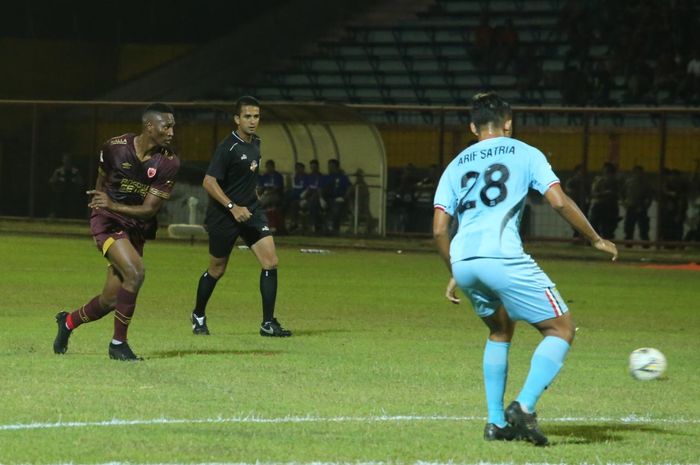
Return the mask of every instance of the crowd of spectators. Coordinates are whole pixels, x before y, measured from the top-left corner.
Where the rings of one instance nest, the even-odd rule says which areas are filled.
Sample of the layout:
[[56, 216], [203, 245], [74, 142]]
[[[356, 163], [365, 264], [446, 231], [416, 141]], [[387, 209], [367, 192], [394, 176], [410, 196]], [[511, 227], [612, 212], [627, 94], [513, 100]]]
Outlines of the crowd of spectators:
[[441, 174], [437, 165], [432, 165], [427, 169], [420, 169], [409, 163], [399, 171], [390, 174], [389, 184], [387, 196], [387, 230], [393, 233], [426, 233], [431, 230], [434, 194]]
[[51, 210], [48, 216], [50, 218], [85, 218], [87, 215], [87, 206], [85, 191], [86, 185], [79, 169], [74, 165], [72, 156], [66, 153], [62, 155], [61, 164], [52, 173], [48, 181], [51, 192]]
[[631, 172], [621, 175], [617, 171], [614, 164], [606, 162], [599, 173], [589, 183], [586, 175], [579, 165], [565, 183], [565, 189], [571, 197], [588, 216], [593, 226], [607, 239], [621, 239], [615, 235], [619, 222], [623, 221], [624, 240], [638, 240], [647, 241], [655, 238], [650, 238], [650, 209], [654, 201], [658, 202], [659, 211], [658, 226], [659, 240], [664, 241], [700, 241], [700, 170], [696, 169], [695, 173], [690, 176], [684, 176], [680, 171], [673, 169], [663, 171], [661, 180], [651, 178], [641, 166], [635, 166]]
[[309, 172], [306, 171], [306, 165], [301, 162], [295, 163], [294, 172], [286, 187], [284, 176], [277, 171], [273, 160], [268, 160], [265, 165], [265, 172], [259, 177], [258, 190], [261, 206], [266, 210], [270, 226], [279, 234], [307, 233], [322, 235], [338, 235], [343, 225], [349, 223], [353, 212], [357, 211], [358, 219], [367, 234], [373, 233], [377, 225], [369, 206], [369, 187], [365, 180], [363, 170], [356, 170], [354, 184], [341, 167], [340, 162], [336, 159], [328, 159], [326, 175], [321, 172], [318, 160], [309, 161]]
[[[562, 104], [571, 106], [660, 105], [676, 104], [695, 105], [700, 102], [700, 5], [691, 0], [621, 0], [612, 2], [601, 0], [568, 0], [561, 9], [557, 24], [538, 41], [521, 43], [518, 30], [511, 19], [491, 18], [487, 10], [482, 14], [479, 24], [471, 30], [469, 49], [471, 59], [477, 71], [488, 74], [512, 74], [515, 78], [520, 102], [531, 104], [543, 100], [543, 88], [556, 88], [560, 91]], [[561, 59], [561, 71], [543, 71], [544, 59]]]
[[[570, 99], [564, 98], [564, 104], [579, 104], [578, 99], [597, 104], [694, 104], [700, 102], [700, 64], [697, 45], [699, 23], [695, 1], [687, 0], [650, 0], [642, 2], [634, 0], [623, 0], [612, 2], [600, 0], [569, 0], [562, 10], [559, 26], [561, 33], [570, 47], [565, 59], [565, 69], [577, 68], [582, 76], [577, 83], [580, 96]], [[614, 85], [614, 76], [620, 76], [625, 89], [619, 102], [611, 99], [610, 90]], [[562, 79], [562, 87], [571, 86], [567, 79]], [[592, 53], [594, 48], [603, 49], [602, 53]]]

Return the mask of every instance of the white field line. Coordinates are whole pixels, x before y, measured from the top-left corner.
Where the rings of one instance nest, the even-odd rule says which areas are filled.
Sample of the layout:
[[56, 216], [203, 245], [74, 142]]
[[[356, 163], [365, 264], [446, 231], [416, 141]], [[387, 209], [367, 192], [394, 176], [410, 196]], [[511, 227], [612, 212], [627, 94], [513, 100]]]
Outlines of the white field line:
[[[439, 415], [427, 416], [403, 415], [393, 416], [383, 415], [381, 416], [360, 416], [356, 417], [348, 416], [331, 417], [293, 416], [267, 418], [254, 416], [203, 418], [199, 419], [173, 418], [135, 419], [131, 420], [123, 419], [115, 419], [99, 421], [67, 421], [0, 424], [0, 431], [26, 430], [60, 428], [107, 427], [142, 425], [201, 424], [273, 424], [316, 423], [350, 423], [432, 422], [448, 421], [453, 422], [460, 422], [485, 421], [485, 417], [475, 416], [443, 416]], [[542, 419], [542, 423], [610, 423], [633, 424], [700, 424], [700, 419], [675, 418], [669, 419], [633, 416], [619, 418], [605, 417], [572, 417], [546, 418]]]
[[[435, 462], [426, 461], [406, 462], [391, 462], [371, 461], [349, 462], [323, 462], [317, 461], [315, 462], [213, 462], [191, 463], [174, 462], [166, 463], [155, 463], [141, 464], [130, 462], [109, 462], [95, 465], [403, 465], [509, 465], [516, 465], [514, 462]], [[639, 465], [633, 462], [597, 462], [593, 463], [587, 462], [580, 462], [575, 465]], [[568, 465], [564, 462], [558, 462], [554, 463], [544, 462], [526, 462], [517, 464], [519, 465]], [[650, 463], [644, 462], [644, 465], [681, 465], [681, 464], [668, 462]], [[53, 464], [56, 465], [77, 465], [71, 462], [63, 464]], [[684, 465], [698, 465], [696, 464], [682, 464]]]

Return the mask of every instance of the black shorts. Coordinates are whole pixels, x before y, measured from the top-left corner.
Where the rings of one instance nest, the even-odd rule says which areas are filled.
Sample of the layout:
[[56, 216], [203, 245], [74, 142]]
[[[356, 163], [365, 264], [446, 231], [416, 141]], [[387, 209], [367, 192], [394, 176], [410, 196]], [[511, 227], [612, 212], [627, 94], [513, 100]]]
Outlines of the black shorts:
[[252, 211], [252, 215], [250, 219], [242, 224], [232, 219], [224, 224], [219, 223], [215, 225], [207, 225], [207, 229], [209, 234], [209, 253], [214, 257], [218, 258], [229, 257], [238, 237], [242, 237], [248, 247], [250, 247], [261, 239], [271, 235], [266, 214], [262, 208], [257, 208]]

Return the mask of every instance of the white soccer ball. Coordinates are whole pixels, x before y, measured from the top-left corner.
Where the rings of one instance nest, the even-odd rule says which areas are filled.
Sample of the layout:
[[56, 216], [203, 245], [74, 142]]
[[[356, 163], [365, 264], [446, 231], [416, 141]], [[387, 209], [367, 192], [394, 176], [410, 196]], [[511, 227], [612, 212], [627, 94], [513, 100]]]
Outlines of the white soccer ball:
[[629, 372], [635, 379], [643, 381], [655, 379], [661, 376], [665, 371], [667, 367], [667, 361], [664, 355], [658, 350], [654, 348], [640, 348], [635, 350], [630, 354], [629, 363]]

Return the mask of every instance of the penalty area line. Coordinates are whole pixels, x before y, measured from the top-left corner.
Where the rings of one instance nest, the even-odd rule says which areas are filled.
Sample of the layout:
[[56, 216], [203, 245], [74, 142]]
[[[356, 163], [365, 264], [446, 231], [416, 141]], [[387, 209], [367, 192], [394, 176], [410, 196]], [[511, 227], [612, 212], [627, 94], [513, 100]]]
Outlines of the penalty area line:
[[[396, 465], [397, 462], [367, 461], [349, 462], [328, 462], [314, 461], [312, 462], [213, 462], [191, 463], [172, 462], [168, 463], [146, 463], [142, 464], [130, 462], [109, 462], [93, 465]], [[415, 462], [407, 462], [408, 465], [515, 465], [515, 462], [489, 462], [485, 461], [473, 462], [443, 462], [417, 461]], [[584, 462], [575, 465], [637, 465], [633, 462], [598, 462], [594, 463]], [[520, 465], [569, 465], [564, 462], [548, 463], [550, 462], [526, 462]], [[678, 463], [664, 462], [658, 463], [649, 463], [645, 465], [682, 465]], [[56, 464], [54, 465], [76, 465], [72, 463]]]
[[[447, 416], [435, 415], [431, 416], [401, 415], [392, 416], [386, 415], [379, 416], [347, 416], [329, 417], [299, 416], [273, 417], [269, 418], [252, 416], [203, 418], [176, 418], [130, 419], [116, 419], [97, 421], [67, 421], [0, 424], [0, 431], [15, 431], [60, 428], [108, 427], [148, 425], [207, 424], [284, 424], [307, 423], [364, 423], [437, 422], [460, 422], [485, 421], [486, 417], [476, 416]], [[543, 424], [550, 423], [606, 423], [629, 424], [700, 424], [700, 419], [688, 419], [682, 418], [670, 419], [643, 417], [633, 415], [619, 418], [605, 417], [574, 417], [544, 418], [540, 420]]]

